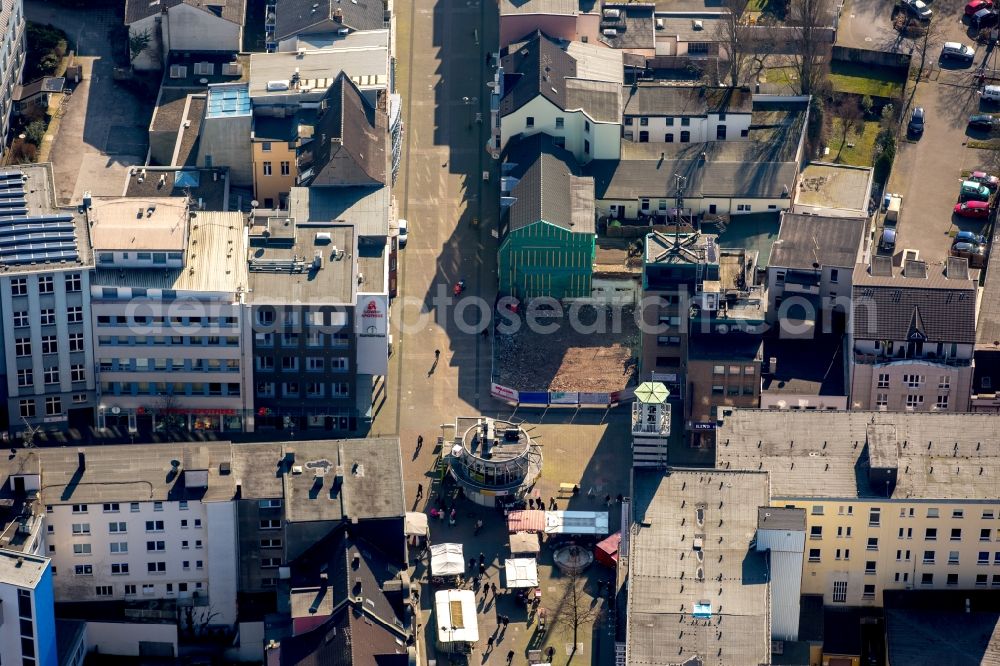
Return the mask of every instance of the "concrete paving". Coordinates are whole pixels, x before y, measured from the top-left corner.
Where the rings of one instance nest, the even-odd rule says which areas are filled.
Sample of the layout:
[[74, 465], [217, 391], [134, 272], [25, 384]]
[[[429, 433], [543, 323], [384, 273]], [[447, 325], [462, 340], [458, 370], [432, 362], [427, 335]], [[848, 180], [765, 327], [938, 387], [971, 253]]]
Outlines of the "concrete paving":
[[95, 195], [120, 195], [124, 187], [126, 168], [131, 165], [145, 163], [146, 141], [132, 139], [144, 136], [151, 117], [152, 104], [143, 104], [133, 95], [114, 83], [112, 47], [108, 39], [109, 30], [122, 19], [110, 3], [101, 3], [83, 10], [38, 0], [26, 0], [25, 13], [28, 20], [53, 25], [65, 31], [76, 46], [78, 59], [83, 68], [83, 79], [66, 103], [64, 115], [50, 155], [56, 183], [56, 197], [61, 204], [78, 203], [84, 191], [90, 191]]
[[[414, 510], [429, 511], [433, 501], [434, 442], [443, 423], [452, 423], [457, 415], [511, 415], [511, 408], [490, 398], [491, 340], [475, 333], [463, 333], [445, 309], [452, 285], [460, 279], [466, 280], [466, 296], [478, 296], [491, 306], [496, 295], [496, 230], [498, 203], [498, 169], [485, 151], [489, 116], [487, 80], [493, 78], [484, 56], [496, 50], [498, 17], [495, 3], [476, 0], [399, 0], [395, 5], [399, 89], [403, 97], [406, 128], [402, 170], [394, 192], [399, 216], [409, 220], [409, 244], [400, 256], [399, 296], [392, 308], [394, 351], [386, 381], [378, 390], [372, 434], [398, 434], [402, 441], [407, 495]], [[531, 432], [543, 446], [543, 473], [535, 489], [544, 498], [556, 496], [559, 482], [580, 482], [583, 490], [573, 501], [573, 508], [599, 508], [605, 495], [627, 494], [628, 461], [627, 413], [579, 413], [575, 411], [517, 412], [513, 416], [537, 427]], [[565, 622], [555, 622], [543, 638], [536, 633], [536, 624], [502, 592], [499, 599], [481, 602], [480, 643], [468, 663], [507, 664], [508, 651], [514, 650], [514, 664], [526, 664], [528, 646], [555, 647], [555, 664], [569, 662], [573, 634]], [[431, 542], [457, 541], [466, 545], [467, 557], [483, 552], [488, 559], [491, 580], [500, 584], [499, 567], [508, 550], [504, 515], [458, 499], [458, 525], [431, 524]], [[588, 622], [579, 633], [573, 663], [613, 663], [613, 634], [609, 633], [605, 601], [593, 601], [597, 623]], [[550, 550], [543, 548], [539, 573], [544, 605], [554, 614], [567, 582], [552, 570]], [[433, 588], [424, 580], [420, 621], [425, 634], [423, 662], [448, 663], [448, 655], [435, 654], [431, 611]], [[511, 617], [511, 623], [490, 651], [487, 639], [495, 633], [497, 612]], [[600, 576], [610, 580], [612, 573], [591, 567], [585, 587], [592, 600]], [[427, 567], [417, 563], [412, 572], [417, 581], [425, 576]], [[485, 521], [482, 533], [474, 536], [472, 527], [479, 516]], [[610, 508], [615, 531], [619, 522], [617, 502]], [[425, 498], [415, 500], [417, 483], [424, 485]], [[467, 321], [478, 321], [478, 311], [469, 309]], [[426, 444], [417, 452], [416, 436], [423, 435]], [[481, 113], [485, 124], [476, 123], [476, 113]], [[483, 171], [489, 171], [489, 182], [482, 181]]]

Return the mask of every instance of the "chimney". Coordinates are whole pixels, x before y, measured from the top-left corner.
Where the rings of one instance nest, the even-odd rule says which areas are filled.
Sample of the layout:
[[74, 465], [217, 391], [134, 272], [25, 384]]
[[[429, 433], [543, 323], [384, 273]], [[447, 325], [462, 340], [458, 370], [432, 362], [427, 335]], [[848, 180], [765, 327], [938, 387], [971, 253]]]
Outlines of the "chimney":
[[78, 448], [78, 469], [82, 470], [86, 470], [86, 465], [85, 450], [82, 448]]

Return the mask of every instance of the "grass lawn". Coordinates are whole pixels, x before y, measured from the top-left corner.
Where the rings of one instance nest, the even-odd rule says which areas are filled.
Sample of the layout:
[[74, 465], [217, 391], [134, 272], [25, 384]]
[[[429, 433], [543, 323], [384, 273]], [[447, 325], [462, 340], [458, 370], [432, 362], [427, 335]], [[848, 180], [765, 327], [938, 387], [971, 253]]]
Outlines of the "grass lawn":
[[841, 151], [842, 124], [840, 118], [832, 117], [831, 122], [829, 151], [828, 160], [843, 164], [866, 167], [871, 166], [873, 162], [874, 143], [879, 131], [879, 121], [866, 121], [860, 134], [849, 133]]
[[792, 93], [798, 90], [798, 78], [796, 68], [790, 67], [780, 67], [766, 68], [763, 72], [763, 78], [767, 83], [776, 85], [787, 89], [787, 92]]
[[890, 98], [899, 98], [902, 94], [905, 81], [905, 76], [886, 69], [859, 64], [836, 61], [831, 64], [830, 81], [835, 92], [849, 93]]

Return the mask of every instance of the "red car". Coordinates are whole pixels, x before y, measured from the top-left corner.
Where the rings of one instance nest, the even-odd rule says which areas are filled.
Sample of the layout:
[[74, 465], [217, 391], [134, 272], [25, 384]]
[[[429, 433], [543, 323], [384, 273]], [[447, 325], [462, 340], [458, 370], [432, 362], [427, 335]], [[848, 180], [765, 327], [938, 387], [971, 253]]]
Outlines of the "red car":
[[959, 203], [955, 205], [953, 210], [954, 214], [961, 217], [976, 218], [985, 218], [989, 216], [990, 212], [990, 205], [988, 202], [976, 201], [968, 201], [963, 203]]
[[965, 13], [967, 16], [971, 16], [984, 9], [993, 9], [993, 0], [972, 0], [965, 6]]

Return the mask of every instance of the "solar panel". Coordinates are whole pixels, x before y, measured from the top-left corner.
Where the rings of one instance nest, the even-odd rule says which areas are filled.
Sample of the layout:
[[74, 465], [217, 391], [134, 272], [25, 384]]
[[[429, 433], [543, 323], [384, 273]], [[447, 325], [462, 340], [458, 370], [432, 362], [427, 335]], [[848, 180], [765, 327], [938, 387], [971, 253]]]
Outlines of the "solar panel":
[[67, 213], [53, 213], [42, 215], [29, 216], [24, 189], [24, 177], [21, 171], [0, 171], [0, 262], [7, 265], [67, 261], [76, 261], [79, 257], [73, 214]]

